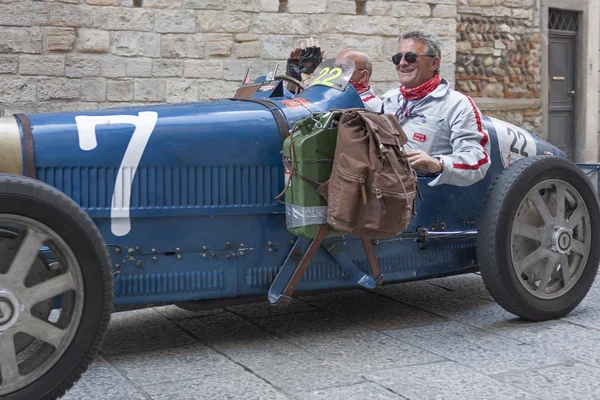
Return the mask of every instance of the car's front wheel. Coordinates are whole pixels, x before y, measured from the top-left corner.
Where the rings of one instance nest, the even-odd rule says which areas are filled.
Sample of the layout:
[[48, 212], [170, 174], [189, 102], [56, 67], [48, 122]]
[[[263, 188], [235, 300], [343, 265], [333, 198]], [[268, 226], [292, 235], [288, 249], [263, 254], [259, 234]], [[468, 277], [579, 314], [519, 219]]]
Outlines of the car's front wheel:
[[75, 202], [57, 190], [41, 182], [23, 177], [0, 174], [0, 399], [55, 399], [63, 395], [84, 372], [96, 353], [106, 332], [112, 307], [112, 278], [108, 253], [95, 224]]
[[506, 310], [525, 319], [539, 321], [563, 317], [573, 310], [587, 294], [596, 276], [600, 260], [600, 209], [597, 195], [587, 176], [572, 162], [557, 157], [535, 156], [519, 161], [501, 173], [489, 191], [480, 216], [477, 255], [482, 277], [492, 297]]

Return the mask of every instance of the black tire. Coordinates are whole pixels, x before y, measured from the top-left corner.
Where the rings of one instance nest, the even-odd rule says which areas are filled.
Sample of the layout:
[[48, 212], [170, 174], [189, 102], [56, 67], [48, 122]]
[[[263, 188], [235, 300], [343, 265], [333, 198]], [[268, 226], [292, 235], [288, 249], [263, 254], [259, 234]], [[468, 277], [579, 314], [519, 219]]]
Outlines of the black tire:
[[[589, 179], [578, 166], [565, 159], [546, 156], [533, 156], [521, 160], [502, 172], [490, 188], [481, 211], [477, 244], [477, 257], [482, 277], [487, 288], [497, 303], [508, 311], [524, 319], [535, 321], [541, 321], [560, 318], [568, 314], [581, 302], [588, 292], [596, 276], [600, 260], [600, 248], [597, 244], [600, 237], [600, 206], [596, 192]], [[540, 298], [527, 291], [522, 274], [520, 281], [513, 263], [511, 249], [519, 244], [513, 235], [513, 222], [520, 204], [530, 191], [539, 184], [550, 179], [569, 184], [569, 190], [576, 190], [588, 210], [591, 246], [588, 251], [587, 262], [581, 261], [581, 273], [572, 287], [564, 286], [564, 293], [557, 292], [556, 298]], [[541, 226], [545, 233], [550, 224], [544, 224]], [[529, 279], [533, 282], [538, 278]]]
[[24, 177], [5, 174], [0, 174], [0, 214], [10, 214], [28, 218], [44, 225], [56, 232], [73, 253], [79, 265], [84, 289], [81, 318], [73, 336], [61, 357], [38, 379], [14, 392], [3, 394], [0, 398], [13, 400], [56, 399], [64, 395], [82, 375], [96, 356], [107, 330], [113, 305], [113, 280], [109, 255], [103, 239], [91, 218], [71, 199], [56, 189], [42, 182]]

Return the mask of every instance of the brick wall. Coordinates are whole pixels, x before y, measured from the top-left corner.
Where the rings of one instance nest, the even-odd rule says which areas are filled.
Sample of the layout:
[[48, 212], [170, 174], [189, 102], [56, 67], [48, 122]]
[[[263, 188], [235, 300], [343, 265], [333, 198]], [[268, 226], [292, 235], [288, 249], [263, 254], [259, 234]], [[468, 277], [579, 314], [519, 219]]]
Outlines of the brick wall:
[[[540, 23], [539, 9], [535, 0], [458, 0], [457, 32], [456, 89], [475, 97], [499, 99], [493, 102], [487, 102], [485, 113], [522, 126], [531, 131], [540, 134], [542, 129], [542, 112], [540, 100], [541, 80], [541, 62]], [[531, 102], [520, 102], [522, 109], [516, 109], [511, 101], [501, 101], [505, 100], [524, 99], [531, 99]]]
[[397, 84], [397, 77], [390, 59], [395, 52], [398, 34], [401, 30], [416, 27], [431, 29], [441, 37], [443, 45], [443, 73], [453, 83], [456, 37], [456, 0], [370, 1], [338, 0], [38, 0], [0, 0], [0, 114], [100, 108], [136, 104], [183, 102], [227, 97], [233, 94], [249, 65], [281, 63], [279, 71], [285, 70], [285, 61], [291, 49], [308, 36], [318, 37], [328, 57], [333, 57], [341, 48], [352, 47], [366, 50], [374, 60], [374, 86], [380, 93]]

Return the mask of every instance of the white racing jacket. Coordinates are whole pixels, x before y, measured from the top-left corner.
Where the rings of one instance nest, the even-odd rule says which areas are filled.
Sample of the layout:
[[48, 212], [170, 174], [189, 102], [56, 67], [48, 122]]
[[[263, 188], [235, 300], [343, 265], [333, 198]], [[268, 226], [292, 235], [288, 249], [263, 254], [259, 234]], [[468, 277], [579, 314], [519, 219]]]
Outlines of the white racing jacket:
[[382, 104], [382, 100], [377, 97], [371, 87], [367, 91], [359, 94], [366, 108], [370, 110], [378, 113], [381, 109]]
[[444, 165], [443, 171], [429, 185], [449, 184], [459, 186], [469, 186], [481, 180], [485, 175], [490, 166], [490, 142], [487, 130], [482, 121], [481, 113], [470, 97], [450, 89], [447, 81], [443, 78], [438, 87], [432, 92], [421, 99], [407, 102], [400, 93], [399, 88], [392, 89], [383, 95], [381, 112], [399, 115], [403, 104], [407, 103], [405, 110], [411, 111], [403, 122], [399, 117], [402, 127], [408, 137], [406, 148], [423, 150], [432, 156], [440, 158]]

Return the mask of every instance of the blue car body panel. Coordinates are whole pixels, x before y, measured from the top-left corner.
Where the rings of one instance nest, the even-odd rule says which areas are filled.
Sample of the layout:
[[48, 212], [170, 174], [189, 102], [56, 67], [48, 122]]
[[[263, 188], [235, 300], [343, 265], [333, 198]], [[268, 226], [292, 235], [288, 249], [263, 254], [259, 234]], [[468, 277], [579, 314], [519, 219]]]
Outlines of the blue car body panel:
[[[284, 175], [280, 152], [282, 143], [275, 117], [265, 105], [243, 100], [224, 100], [211, 102], [32, 115], [28, 116], [32, 128], [37, 178], [57, 188], [75, 200], [91, 217], [100, 229], [111, 256], [115, 286], [115, 304], [136, 304], [265, 295], [296, 238], [285, 229], [285, 206], [274, 200], [283, 188]], [[379, 241], [375, 249], [386, 282], [404, 281], [459, 272], [476, 266], [475, 238], [430, 239], [423, 250], [414, 240], [391, 239]], [[490, 184], [504, 168], [494, 120], [484, 117], [482, 122], [490, 135], [492, 164], [485, 178], [467, 189], [445, 185], [433, 188], [427, 184], [432, 178], [419, 178], [424, 201], [417, 200], [417, 213], [407, 231], [444, 223], [447, 231], [476, 230], [478, 214]], [[269, 97], [269, 92], [257, 92], [255, 98], [267, 99], [282, 110], [290, 128], [297, 119], [314, 112], [363, 106], [360, 98], [351, 86], [342, 91], [314, 85], [296, 97], [285, 91], [284, 97]], [[311, 264], [298, 287], [299, 291], [341, 288], [355, 285], [322, 248]], [[144, 146], [132, 145], [136, 126], [125, 121], [151, 114], [157, 119]], [[347, 253], [364, 273], [370, 271], [359, 239], [343, 237], [332, 239], [346, 244]], [[94, 130], [95, 144], [89, 133], [84, 139], [76, 118], [98, 117]], [[550, 153], [562, 158], [566, 155], [534, 135], [536, 154]], [[133, 154], [141, 149], [141, 157], [135, 167], [122, 164], [126, 153]], [[111, 209], [128, 216], [128, 229], [114, 227], [123, 217], [111, 218]], [[120, 170], [123, 178], [115, 185]], [[124, 193], [130, 190], [129, 202]]]

